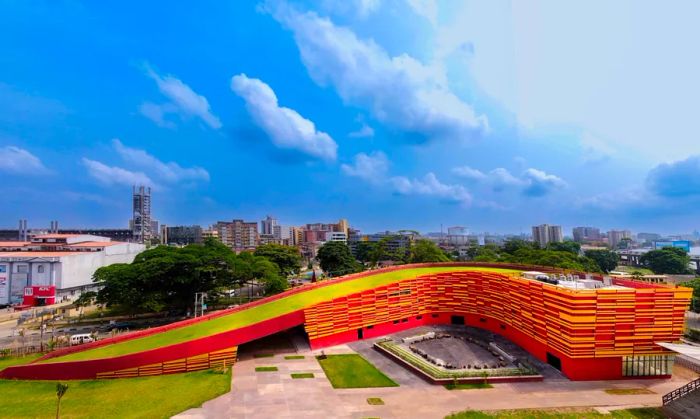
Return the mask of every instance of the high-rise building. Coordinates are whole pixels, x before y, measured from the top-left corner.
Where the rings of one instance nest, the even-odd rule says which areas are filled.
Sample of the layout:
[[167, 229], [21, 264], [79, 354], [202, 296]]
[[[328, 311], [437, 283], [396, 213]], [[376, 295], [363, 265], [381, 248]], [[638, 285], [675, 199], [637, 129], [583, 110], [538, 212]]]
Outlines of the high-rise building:
[[275, 226], [277, 226], [277, 219], [272, 217], [269, 214], [265, 219], [260, 222], [260, 233], [264, 235], [273, 235]]
[[256, 222], [246, 222], [240, 219], [236, 220], [235, 219], [230, 222], [222, 221], [217, 222], [213, 227], [218, 232], [218, 236], [221, 242], [227, 245], [237, 252], [248, 250], [253, 250], [258, 246], [259, 242], [258, 226]]
[[169, 226], [163, 229], [166, 236], [167, 236], [167, 240], [166, 244], [171, 244], [184, 245], [202, 243], [203, 239], [202, 229], [201, 226], [195, 225], [190, 226]]
[[557, 242], [563, 242], [563, 235], [561, 226], [555, 225], [542, 224], [542, 225], [532, 227], [532, 232], [533, 240], [538, 243], [540, 247], [546, 247], [548, 243]]
[[602, 237], [601, 236], [599, 228], [591, 227], [575, 227], [573, 230], [573, 237], [574, 241], [580, 243], [600, 241]]
[[618, 248], [619, 244], [625, 239], [631, 239], [632, 236], [630, 230], [612, 230], [608, 232], [608, 243], [610, 248], [614, 249]]
[[151, 188], [143, 186], [138, 187], [134, 186], [132, 196], [132, 209], [133, 214], [131, 222], [132, 234], [134, 241], [141, 243], [149, 241], [152, 237], [151, 202]]

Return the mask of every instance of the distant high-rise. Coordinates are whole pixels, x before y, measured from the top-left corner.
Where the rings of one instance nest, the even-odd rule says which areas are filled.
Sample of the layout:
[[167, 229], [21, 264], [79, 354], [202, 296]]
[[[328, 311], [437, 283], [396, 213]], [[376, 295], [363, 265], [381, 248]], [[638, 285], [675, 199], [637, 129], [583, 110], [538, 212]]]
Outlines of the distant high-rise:
[[151, 188], [143, 186], [138, 187], [134, 186], [132, 196], [132, 207], [133, 211], [132, 222], [131, 224], [133, 240], [139, 243], [149, 242], [152, 237], [151, 203]]
[[619, 244], [625, 239], [631, 239], [632, 236], [630, 230], [612, 230], [608, 232], [608, 243], [610, 248], [614, 249], [618, 248]]
[[221, 242], [227, 245], [237, 252], [249, 250], [253, 250], [258, 246], [259, 242], [258, 226], [256, 222], [246, 222], [239, 219], [235, 219], [229, 222], [223, 221], [218, 222], [212, 227], [218, 232], [218, 236]]
[[555, 242], [563, 242], [563, 235], [561, 226], [555, 225], [542, 224], [538, 226], [533, 226], [532, 229], [533, 240], [538, 243], [540, 247], [546, 247], [548, 243]]
[[573, 230], [573, 237], [574, 241], [579, 243], [592, 242], [599, 241], [601, 238], [600, 229], [593, 227], [575, 227]]
[[260, 222], [261, 230], [260, 228], [260, 233], [263, 235], [273, 235], [274, 233], [275, 226], [277, 226], [277, 219], [268, 215], [265, 219]]

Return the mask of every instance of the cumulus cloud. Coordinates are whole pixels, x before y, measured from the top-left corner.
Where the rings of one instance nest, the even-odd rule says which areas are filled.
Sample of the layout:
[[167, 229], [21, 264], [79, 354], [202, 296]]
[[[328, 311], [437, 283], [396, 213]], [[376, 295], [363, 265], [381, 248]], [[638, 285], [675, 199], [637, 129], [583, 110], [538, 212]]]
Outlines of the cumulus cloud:
[[646, 181], [647, 188], [653, 193], [660, 196], [671, 198], [678, 198], [696, 196], [700, 196], [700, 156], [696, 155], [683, 160], [658, 165], [648, 173]]
[[402, 176], [393, 177], [389, 180], [397, 193], [405, 195], [419, 195], [436, 197], [448, 201], [461, 203], [465, 205], [471, 204], [472, 200], [472, 196], [462, 185], [442, 183], [433, 172], [429, 172], [421, 179], [412, 179]]
[[109, 166], [98, 161], [93, 160], [83, 157], [82, 162], [87, 169], [89, 175], [100, 183], [108, 186], [117, 185], [131, 186], [132, 185], [141, 185], [155, 187], [157, 186], [148, 175], [142, 172], [131, 171], [120, 167], [113, 166]]
[[210, 177], [208, 172], [204, 169], [200, 167], [184, 168], [174, 162], [165, 163], [143, 150], [127, 147], [118, 139], [113, 139], [112, 142], [114, 148], [117, 153], [125, 162], [148, 171], [153, 171], [156, 177], [167, 182], [175, 182], [187, 180], [196, 180], [209, 181]]
[[371, 154], [361, 153], [357, 154], [354, 158], [354, 165], [342, 164], [341, 169], [346, 175], [360, 178], [371, 183], [380, 183], [384, 181], [389, 165], [388, 159], [384, 153], [379, 151], [370, 153]]
[[526, 170], [523, 177], [527, 185], [523, 191], [525, 195], [536, 197], [546, 195], [558, 189], [566, 187], [566, 182], [562, 179], [554, 175], [548, 174], [540, 170], [531, 168]]
[[258, 79], [248, 77], [243, 73], [232, 78], [231, 87], [233, 91], [245, 101], [247, 109], [256, 125], [262, 129], [270, 138], [275, 146], [283, 149], [296, 150], [311, 156], [329, 161], [336, 160], [337, 144], [327, 133], [317, 130], [313, 122], [303, 117], [293, 109], [279, 106], [277, 97], [270, 86]]
[[406, 0], [415, 13], [426, 18], [433, 25], [437, 25], [438, 13], [438, 5], [436, 0]]
[[40, 159], [28, 151], [24, 149], [14, 146], [7, 146], [3, 147], [0, 147], [0, 172], [4, 172], [13, 174], [28, 175], [40, 175], [47, 174], [49, 171], [43, 164]]
[[272, 9], [273, 17], [292, 31], [303, 62], [314, 81], [321, 86], [333, 86], [346, 103], [367, 108], [377, 120], [414, 138], [421, 140], [440, 139], [471, 139], [489, 128], [485, 115], [478, 115], [473, 108], [458, 97], [449, 89], [445, 69], [441, 65], [429, 66], [406, 54], [393, 57], [372, 40], [359, 39], [349, 28], [337, 26], [330, 20], [311, 12], [302, 13], [284, 3]]
[[487, 175], [477, 169], [472, 168], [468, 166], [463, 166], [459, 167], [456, 167], [451, 170], [456, 175], [463, 178], [475, 181], [481, 181], [486, 179]]
[[162, 126], [168, 126], [164, 119], [165, 114], [175, 113], [183, 117], [197, 117], [213, 129], [219, 129], [222, 125], [218, 117], [213, 114], [207, 99], [203, 96], [198, 94], [179, 79], [170, 75], [162, 76], [155, 72], [151, 67], [146, 65], [146, 75], [155, 81], [161, 93], [171, 101], [161, 104], [156, 104], [147, 102], [141, 105], [140, 112], [145, 116]]
[[497, 168], [485, 173], [467, 166], [453, 167], [452, 172], [456, 175], [484, 185], [496, 192], [501, 192], [507, 190], [520, 190], [523, 194], [534, 197], [546, 195], [558, 189], [565, 188], [567, 184], [563, 179], [540, 170], [532, 168], [525, 170], [520, 177], [515, 176], [508, 170], [504, 168]]
[[361, 127], [356, 131], [354, 131], [348, 134], [349, 137], [354, 138], [364, 138], [373, 137], [375, 132], [374, 133], [374, 129], [365, 123], [363, 123]]
[[608, 160], [615, 154], [616, 150], [607, 142], [585, 131], [580, 138], [581, 151], [583, 163], [589, 164], [592, 163], [599, 163]]

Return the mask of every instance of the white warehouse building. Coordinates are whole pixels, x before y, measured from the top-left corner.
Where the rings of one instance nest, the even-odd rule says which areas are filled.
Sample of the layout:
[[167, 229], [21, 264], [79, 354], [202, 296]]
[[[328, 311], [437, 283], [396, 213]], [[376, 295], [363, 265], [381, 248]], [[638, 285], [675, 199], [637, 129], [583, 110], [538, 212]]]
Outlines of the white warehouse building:
[[137, 254], [145, 249], [144, 244], [111, 241], [109, 238], [82, 234], [46, 234], [34, 236], [30, 241], [0, 241], [0, 305], [14, 304], [31, 305], [43, 305], [64, 300], [77, 298], [82, 292], [96, 289], [92, 277], [98, 268], [116, 263], [131, 263]]

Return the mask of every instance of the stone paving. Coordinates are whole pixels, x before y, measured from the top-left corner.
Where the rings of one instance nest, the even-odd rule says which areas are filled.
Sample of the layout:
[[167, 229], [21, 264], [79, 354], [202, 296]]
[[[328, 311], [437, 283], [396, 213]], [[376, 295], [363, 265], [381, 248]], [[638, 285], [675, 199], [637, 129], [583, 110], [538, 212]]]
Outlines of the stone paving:
[[[492, 389], [449, 391], [439, 386], [429, 385], [411, 374], [399, 373], [402, 369], [388, 368], [387, 362], [375, 362], [383, 356], [368, 351], [369, 346], [354, 346], [368, 359], [399, 383], [401, 387], [354, 389], [333, 389], [315, 358], [320, 351], [304, 352], [305, 358], [300, 360], [285, 360], [282, 353], [270, 358], [250, 358], [242, 360], [234, 366], [232, 392], [207, 402], [200, 408], [191, 409], [176, 416], [180, 419], [223, 418], [355, 418], [379, 417], [383, 419], [396, 418], [441, 418], [453, 412], [469, 409], [485, 410], [568, 407], [594, 407], [601, 411], [619, 408], [660, 405], [662, 395], [690, 381], [693, 376], [681, 375], [670, 380], [637, 380], [574, 382], [563, 379], [550, 379], [542, 382], [497, 384]], [[654, 394], [632, 395], [610, 395], [603, 390], [611, 388], [641, 388], [648, 388]], [[356, 352], [349, 346], [343, 345], [324, 350], [326, 354]], [[292, 372], [312, 372], [315, 377], [311, 379], [291, 379]], [[370, 397], [380, 397], [386, 403], [382, 406], [370, 406], [365, 399]], [[278, 366], [278, 372], [255, 372], [256, 366]]]

